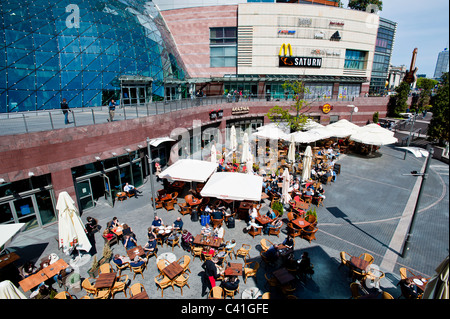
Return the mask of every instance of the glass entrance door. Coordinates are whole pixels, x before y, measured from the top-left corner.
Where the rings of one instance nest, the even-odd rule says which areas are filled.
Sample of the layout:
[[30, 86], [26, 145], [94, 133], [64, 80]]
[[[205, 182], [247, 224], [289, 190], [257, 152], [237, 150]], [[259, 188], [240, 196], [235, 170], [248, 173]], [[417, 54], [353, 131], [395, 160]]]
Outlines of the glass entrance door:
[[95, 206], [95, 202], [92, 194], [92, 190], [91, 183], [89, 179], [86, 180], [77, 182], [77, 189], [78, 197], [80, 202], [81, 210], [85, 210], [91, 208]]
[[111, 190], [111, 186], [110, 181], [107, 175], [103, 175], [104, 184], [105, 194], [105, 198], [110, 206], [113, 207], [113, 199]]
[[14, 207], [18, 223], [26, 223], [24, 230], [29, 230], [39, 226], [39, 222], [37, 218], [35, 207], [32, 196], [23, 198], [14, 201]]

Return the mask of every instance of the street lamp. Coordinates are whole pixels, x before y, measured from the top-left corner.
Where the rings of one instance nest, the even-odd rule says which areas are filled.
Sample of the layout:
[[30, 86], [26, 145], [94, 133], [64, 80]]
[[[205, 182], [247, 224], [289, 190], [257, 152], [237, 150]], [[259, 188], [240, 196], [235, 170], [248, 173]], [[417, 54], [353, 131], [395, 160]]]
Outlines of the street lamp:
[[357, 107], [354, 105], [348, 105], [346, 106], [352, 108], [351, 113], [351, 117], [350, 122], [352, 122], [352, 116], [354, 112], [357, 113], [358, 111], [358, 107]]
[[[150, 147], [150, 140], [148, 136], [147, 139], [147, 143], [148, 155], [148, 159], [150, 178], [151, 189], [152, 203], [152, 207], [154, 216], [157, 216], [156, 210], [155, 195], [154, 185], [153, 178], [153, 171], [152, 164], [154, 161], [152, 158]], [[155, 161], [160, 159], [156, 158]]]
[[409, 243], [415, 220], [415, 217], [419, 206], [423, 188], [424, 186], [425, 181], [427, 177], [427, 172], [430, 165], [430, 160], [432, 157], [434, 153], [434, 149], [429, 144], [427, 147], [429, 152], [428, 156], [426, 160], [425, 168], [423, 173], [418, 173], [417, 171], [413, 171], [412, 170], [411, 175], [416, 176], [420, 176], [422, 177], [422, 181], [420, 185], [418, 194], [415, 207], [414, 210], [404, 244], [401, 256], [403, 257], [404, 259], [409, 248]]

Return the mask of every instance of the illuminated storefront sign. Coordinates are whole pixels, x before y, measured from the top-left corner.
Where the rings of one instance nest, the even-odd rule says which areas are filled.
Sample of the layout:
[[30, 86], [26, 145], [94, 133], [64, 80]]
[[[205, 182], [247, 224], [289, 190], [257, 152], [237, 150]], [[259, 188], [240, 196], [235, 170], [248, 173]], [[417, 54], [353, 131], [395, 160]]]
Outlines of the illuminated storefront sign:
[[330, 104], [325, 104], [320, 108], [322, 108], [322, 112], [326, 114], [330, 112], [333, 108]]
[[294, 30], [280, 30], [279, 29], [278, 34], [287, 35], [293, 35], [297, 32]]
[[[299, 67], [316, 68], [320, 68], [322, 64], [322, 58], [314, 57], [298, 57], [292, 56], [292, 48], [290, 44], [283, 44], [280, 49], [279, 54], [279, 67]], [[289, 56], [286, 55], [289, 53]], [[284, 53], [283, 55], [282, 57], [282, 53]]]

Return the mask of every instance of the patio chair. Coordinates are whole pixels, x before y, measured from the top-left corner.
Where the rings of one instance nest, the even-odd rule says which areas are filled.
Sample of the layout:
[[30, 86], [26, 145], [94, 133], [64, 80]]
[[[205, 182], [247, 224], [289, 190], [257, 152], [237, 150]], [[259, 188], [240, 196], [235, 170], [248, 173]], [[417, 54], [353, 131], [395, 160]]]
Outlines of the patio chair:
[[171, 244], [170, 246], [169, 241], [166, 241], [166, 243], [167, 245], [172, 247], [172, 251], [173, 251], [175, 246], [177, 246], [181, 248], [179, 243], [180, 241], [180, 236], [178, 236], [172, 240], [171, 239]]
[[111, 294], [111, 290], [109, 289], [106, 289], [102, 290], [98, 290], [97, 294], [94, 297], [94, 299], [107, 299], [109, 298]]
[[271, 298], [271, 293], [269, 292], [265, 292], [261, 297], [261, 299], [271, 299], [270, 296]]
[[125, 262], [120, 265], [115, 262], [114, 261], [113, 259], [113, 264], [115, 265], [117, 269], [118, 275], [119, 276], [121, 275], [121, 271], [128, 268], [128, 269], [132, 269], [130, 268], [130, 264], [129, 262]]
[[67, 291], [63, 291], [58, 293], [54, 296], [54, 299], [73, 299], [72, 295], [68, 292]]
[[181, 275], [176, 278], [173, 282], [173, 284], [179, 287], [180, 287], [181, 291], [181, 296], [183, 296], [183, 287], [186, 286], [189, 288], [190, 288], [189, 283], [188, 285], [189, 274], [183, 273]]
[[356, 283], [354, 282], [350, 284], [351, 295], [350, 299], [359, 299], [361, 296], [360, 291], [360, 287], [359, 283]]
[[122, 291], [127, 299], [126, 288], [126, 286], [128, 282], [128, 275], [123, 275], [118, 277], [117, 277], [112, 288], [111, 289], [111, 298], [114, 299], [115, 294]]
[[160, 273], [163, 273], [163, 269], [166, 267], [166, 263], [165, 259], [159, 259], [161, 260], [157, 261], [157, 267]]
[[394, 297], [392, 295], [385, 291], [383, 291], [382, 294], [382, 299], [394, 299]]
[[130, 297], [132, 297], [144, 291], [146, 291], [142, 283], [136, 283], [129, 287], [128, 288]]
[[289, 235], [294, 238], [298, 236], [301, 236], [302, 230], [296, 227], [295, 227], [293, 223], [289, 222], [287, 225], [287, 231], [288, 235]]
[[[244, 266], [244, 282], [246, 283], [247, 278], [250, 277], [255, 277], [255, 281], [256, 279], [256, 274], [260, 266], [260, 265], [258, 262], [254, 261], [253, 262], [247, 263]], [[253, 267], [247, 267], [251, 265], [252, 263], [253, 265]]]
[[[401, 278], [401, 280], [403, 280], [409, 277], [415, 277], [416, 275], [408, 269], [404, 267], [401, 267], [399, 270]], [[411, 275], [409, 276], [408, 277], [408, 272]]]
[[85, 278], [82, 282], [82, 287], [86, 292], [89, 295], [94, 295], [94, 297], [97, 293], [97, 290], [91, 282], [90, 279], [95, 279], [91, 277], [88, 278]]
[[359, 258], [363, 257], [364, 260], [369, 262], [371, 264], [373, 263], [374, 259], [375, 258], [371, 255], [367, 253], [363, 253]]
[[179, 203], [178, 202], [179, 209], [180, 207], [179, 213], [184, 216], [184, 215], [189, 214], [193, 213], [192, 212], [192, 208], [187, 205], [180, 206], [182, 205]]
[[287, 215], [289, 221], [291, 221], [297, 218], [298, 217], [297, 214], [291, 211], [292, 212], [288, 212]]
[[142, 274], [141, 275], [144, 280], [143, 270], [144, 271], [146, 265], [145, 263], [137, 267], [135, 267], [131, 266], [131, 270], [132, 270], [134, 274], [133, 276], [133, 280], [134, 280], [136, 275], [138, 274]]
[[236, 260], [238, 256], [240, 256], [244, 257], [244, 259], [248, 256], [249, 258], [249, 252], [251, 248], [251, 245], [247, 244], [242, 244], [242, 247], [238, 249], [238, 250], [235, 254], [235, 256]]
[[208, 299], [224, 299], [224, 297], [225, 297], [223, 288], [219, 286], [214, 286], [210, 291], [208, 297]]
[[346, 251], [341, 251], [340, 253], [340, 257], [341, 263], [339, 267], [343, 265], [351, 269], [350, 260], [352, 256], [345, 252]]
[[312, 226], [316, 227], [318, 222], [317, 221], [317, 217], [314, 215], [310, 214], [306, 216], [306, 221], [308, 221]]
[[260, 243], [262, 250], [262, 251], [266, 251], [274, 244], [268, 240], [264, 238], [262, 239], [261, 239]]
[[251, 225], [250, 231], [249, 229], [248, 234], [252, 236], [253, 238], [257, 235], [261, 235], [262, 233], [262, 227], [256, 227], [256, 228], [252, 226]]
[[282, 227], [282, 225], [278, 226], [280, 227], [273, 228], [269, 228], [268, 235], [276, 235], [278, 238]]
[[191, 259], [192, 258], [188, 255], [185, 255], [180, 258], [179, 258], [177, 262], [183, 267], [183, 272], [189, 271], [190, 273], [191, 271], [189, 267], [189, 266]]
[[301, 237], [309, 241], [310, 244], [312, 240], [316, 240], [315, 234], [318, 230], [318, 228], [314, 228], [311, 230], [307, 230], [303, 229], [301, 232]]
[[110, 263], [107, 263], [100, 265], [99, 269], [99, 273], [109, 273], [113, 272], [113, 268]]
[[230, 290], [225, 288], [223, 288], [224, 294], [224, 299], [229, 296], [230, 297], [233, 299], [234, 299], [234, 295], [237, 293], [239, 293], [239, 286], [238, 288], [234, 290]]
[[170, 199], [172, 200], [165, 201], [163, 202], [163, 206], [167, 211], [174, 210], [175, 210], [174, 204], [175, 205], [177, 203], [177, 199], [175, 198]]
[[202, 255], [203, 250], [202, 247], [197, 247], [193, 246], [191, 250], [193, 257], [194, 260], [196, 258], [194, 257], [199, 257], [200, 260], [202, 260], [203, 256], [202, 258], [203, 253]]
[[158, 274], [154, 279], [155, 283], [157, 286], [157, 290], [160, 289], [161, 289], [161, 296], [163, 299], [163, 293], [164, 289], [170, 287], [170, 286], [174, 289], [173, 285], [172, 280], [163, 274]]

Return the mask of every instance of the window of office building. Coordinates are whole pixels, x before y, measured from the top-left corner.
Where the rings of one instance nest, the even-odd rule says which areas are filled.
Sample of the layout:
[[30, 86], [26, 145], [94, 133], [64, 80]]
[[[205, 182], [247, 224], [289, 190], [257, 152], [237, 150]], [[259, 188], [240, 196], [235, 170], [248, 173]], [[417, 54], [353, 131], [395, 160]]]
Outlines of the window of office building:
[[210, 67], [236, 67], [237, 49], [237, 27], [220, 27], [218, 28], [210, 28]]
[[360, 94], [361, 85], [359, 84], [355, 84], [351, 83], [347, 84], [343, 83], [345, 84], [340, 84], [339, 89], [339, 93], [338, 98], [343, 99], [347, 99], [355, 97], [358, 97]]
[[366, 55], [367, 51], [363, 51], [353, 50], [347, 49], [346, 52], [344, 68], [346, 69], [350, 69], [361, 70], [365, 69]]

